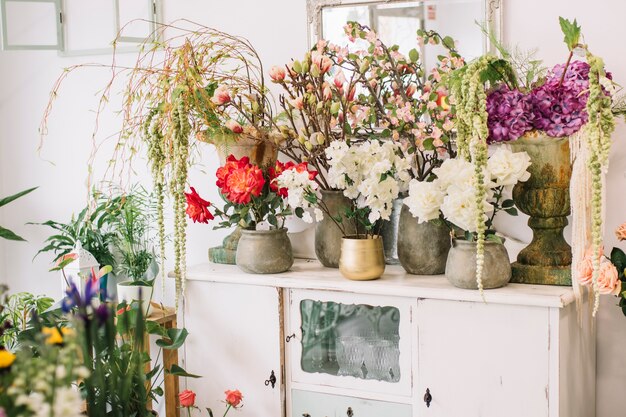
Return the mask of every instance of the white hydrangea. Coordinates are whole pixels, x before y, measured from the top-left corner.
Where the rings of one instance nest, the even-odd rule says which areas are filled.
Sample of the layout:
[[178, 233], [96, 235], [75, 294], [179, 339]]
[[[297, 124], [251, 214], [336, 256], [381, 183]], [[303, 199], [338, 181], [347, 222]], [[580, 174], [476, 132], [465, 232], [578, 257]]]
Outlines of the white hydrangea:
[[439, 217], [440, 209], [446, 195], [440, 186], [438, 180], [431, 182], [424, 182], [416, 180], [412, 180], [409, 185], [409, 192], [408, 196], [404, 201], [412, 215], [418, 219], [418, 223], [422, 223]]
[[490, 174], [492, 180], [498, 186], [510, 186], [514, 185], [518, 182], [525, 182], [530, 178], [530, 174], [527, 170], [531, 163], [529, 155], [525, 152], [519, 152], [515, 153], [507, 146], [502, 145], [489, 157], [487, 164], [487, 169]]
[[[318, 185], [315, 181], [310, 179], [308, 171], [299, 172], [294, 169], [289, 169], [284, 171], [276, 178], [277, 186], [280, 188], [285, 188], [288, 190], [287, 203], [292, 209], [301, 208], [305, 210], [302, 220], [308, 223], [312, 223], [313, 219], [310, 213], [306, 210], [312, 206], [310, 202], [305, 199], [306, 195], [310, 193], [316, 193]], [[316, 218], [321, 220], [320, 215], [319, 217], [316, 212]]]

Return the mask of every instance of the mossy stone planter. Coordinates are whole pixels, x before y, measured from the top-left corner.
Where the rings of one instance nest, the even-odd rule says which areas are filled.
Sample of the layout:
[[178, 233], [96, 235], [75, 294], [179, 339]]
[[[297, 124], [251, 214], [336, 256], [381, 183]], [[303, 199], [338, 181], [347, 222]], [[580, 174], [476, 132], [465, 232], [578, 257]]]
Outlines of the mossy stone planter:
[[291, 243], [287, 234], [287, 229], [281, 228], [282, 229], [262, 230], [253, 230], [241, 229], [241, 236], [237, 248], [236, 265], [246, 273], [260, 274], [268, 274], [285, 272], [292, 266], [294, 261]]
[[568, 223], [567, 217], [570, 213], [570, 198], [569, 189], [572, 169], [570, 161], [569, 138], [554, 138], [539, 134], [523, 136], [510, 144], [515, 152], [526, 151], [530, 157], [532, 163], [528, 169], [531, 175], [528, 181], [517, 184], [513, 190], [513, 198], [517, 207], [524, 213], [530, 216], [528, 224], [533, 231], [533, 238], [531, 243], [518, 254], [517, 261], [512, 266], [513, 273], [512, 282], [532, 284], [560, 285], [567, 286], [571, 285], [571, 267], [572, 257], [571, 248], [564, 238], [563, 231]]
[[451, 240], [450, 231], [443, 222], [424, 222], [420, 224], [417, 218], [413, 216], [407, 206], [403, 205], [400, 216], [397, 249], [400, 263], [408, 273], [416, 275], [433, 275], [444, 274], [448, 253], [451, 247]]

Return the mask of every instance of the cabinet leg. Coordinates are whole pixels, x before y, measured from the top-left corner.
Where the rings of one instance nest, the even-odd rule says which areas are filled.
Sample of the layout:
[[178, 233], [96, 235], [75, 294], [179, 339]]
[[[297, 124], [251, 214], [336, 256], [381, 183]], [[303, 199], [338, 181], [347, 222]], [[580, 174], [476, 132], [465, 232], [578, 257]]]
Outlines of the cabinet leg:
[[[166, 413], [166, 417], [180, 417], [180, 410], [178, 407], [179, 377], [171, 374], [164, 374], [164, 390]], [[178, 350], [163, 349], [163, 363], [164, 369], [170, 369], [173, 364], [178, 365]], [[177, 326], [176, 320], [173, 320], [164, 324], [167, 329], [174, 328]]]

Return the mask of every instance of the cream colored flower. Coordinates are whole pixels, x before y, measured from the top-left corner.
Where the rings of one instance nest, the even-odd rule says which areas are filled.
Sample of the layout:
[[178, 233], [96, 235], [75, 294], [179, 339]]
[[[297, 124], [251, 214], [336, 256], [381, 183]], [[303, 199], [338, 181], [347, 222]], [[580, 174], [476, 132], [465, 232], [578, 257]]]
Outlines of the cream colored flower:
[[412, 180], [409, 185], [409, 196], [404, 201], [412, 215], [418, 219], [418, 223], [422, 223], [439, 217], [440, 209], [443, 203], [445, 195], [439, 186], [438, 181], [430, 182], [421, 182], [416, 180]]
[[[471, 232], [477, 232], [476, 214], [477, 210], [476, 204], [476, 190], [472, 187], [463, 189], [454, 186], [448, 189], [448, 193], [445, 197], [440, 209], [447, 220], [464, 230]], [[493, 207], [484, 199], [482, 210], [485, 213], [492, 211]], [[484, 222], [487, 218], [486, 214], [483, 214]]]
[[530, 174], [527, 170], [531, 163], [530, 158], [526, 152], [520, 152], [514, 153], [506, 146], [500, 146], [489, 158], [487, 164], [487, 169], [496, 186], [510, 186], [514, 185], [518, 182], [525, 182], [530, 178]]
[[433, 169], [433, 172], [437, 177], [439, 181], [439, 185], [442, 190], [447, 191], [449, 187], [454, 186], [462, 189], [473, 186], [474, 176], [474, 169], [471, 163], [463, 159], [448, 159], [444, 161], [440, 167]]

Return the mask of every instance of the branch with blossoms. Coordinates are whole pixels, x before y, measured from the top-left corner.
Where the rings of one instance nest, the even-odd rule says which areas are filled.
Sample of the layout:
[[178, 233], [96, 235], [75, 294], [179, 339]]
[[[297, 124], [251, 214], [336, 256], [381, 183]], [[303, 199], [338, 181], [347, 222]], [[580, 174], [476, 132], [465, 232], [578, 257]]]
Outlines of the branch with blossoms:
[[[348, 22], [343, 30], [353, 43], [358, 39], [368, 42], [367, 50], [362, 50], [349, 54], [346, 59], [336, 63], [343, 69], [358, 76], [363, 92], [356, 97], [355, 105], [360, 106], [369, 115], [360, 120], [361, 129], [367, 134], [400, 141], [412, 157], [414, 167], [413, 176], [421, 181], [428, 178], [446, 155], [454, 157], [455, 153], [452, 144], [455, 108], [447, 99], [449, 94], [444, 80], [449, 72], [466, 64], [456, 49], [454, 41], [450, 36], [442, 36], [434, 31], [417, 31], [419, 44], [406, 55], [401, 54], [397, 45], [388, 46], [378, 38], [377, 34], [370, 28], [357, 22]], [[444, 46], [445, 55], [439, 55], [436, 65], [428, 72], [418, 50], [427, 44]]]

